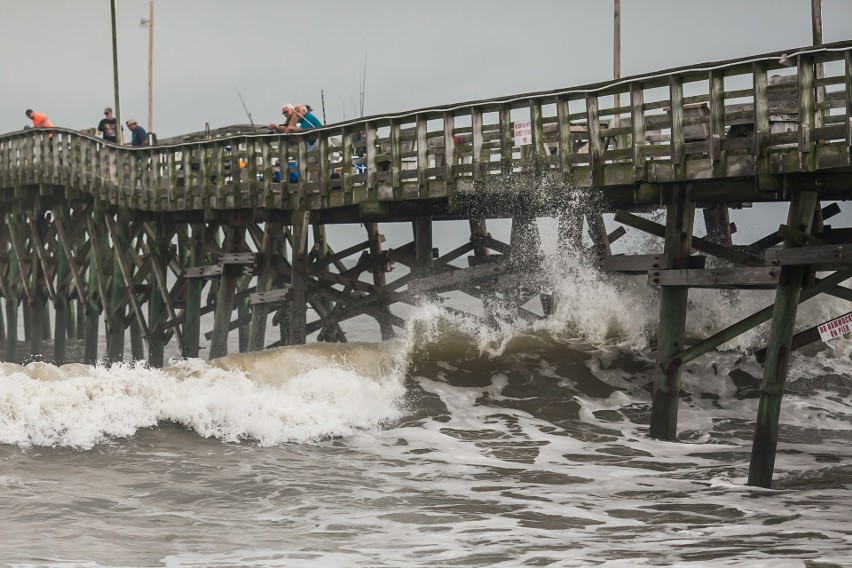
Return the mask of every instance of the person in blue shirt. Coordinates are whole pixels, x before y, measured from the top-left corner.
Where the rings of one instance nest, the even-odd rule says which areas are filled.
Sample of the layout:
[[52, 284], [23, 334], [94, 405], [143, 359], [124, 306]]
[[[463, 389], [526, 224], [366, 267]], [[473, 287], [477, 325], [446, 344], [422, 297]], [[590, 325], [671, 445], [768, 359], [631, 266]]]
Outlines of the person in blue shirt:
[[138, 125], [136, 119], [130, 119], [125, 123], [132, 133], [131, 145], [134, 147], [144, 147], [149, 145], [148, 134], [142, 127]]
[[299, 127], [302, 131], [323, 126], [322, 122], [312, 113], [306, 105], [300, 104], [295, 107], [295, 111], [299, 117], [298, 124]]

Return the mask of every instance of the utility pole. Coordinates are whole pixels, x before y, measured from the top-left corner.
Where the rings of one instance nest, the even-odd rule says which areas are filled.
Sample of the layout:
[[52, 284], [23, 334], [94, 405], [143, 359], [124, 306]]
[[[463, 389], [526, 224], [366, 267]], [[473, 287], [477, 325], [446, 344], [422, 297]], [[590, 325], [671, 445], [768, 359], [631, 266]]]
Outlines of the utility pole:
[[148, 131], [150, 134], [153, 130], [153, 67], [153, 49], [154, 27], [154, 0], [150, 0], [149, 5], [149, 18], [140, 20], [140, 26], [147, 26], [149, 31], [148, 69]]
[[[621, 0], [614, 0], [613, 23], [613, 59], [614, 63], [613, 70], [613, 78], [617, 80], [621, 78], [621, 63], [620, 59], [621, 45], [621, 16], [620, 12]], [[614, 104], [617, 109], [621, 106], [621, 101], [620, 94], [616, 94], [614, 100]], [[614, 127], [620, 127], [620, 114], [615, 114], [613, 122]], [[618, 145], [618, 139], [616, 139], [616, 145]]]
[[116, 25], [116, 19], [115, 0], [110, 0], [111, 12], [112, 40], [113, 67], [114, 75], [114, 103], [115, 115], [120, 143], [123, 144], [123, 131], [121, 127], [120, 101], [119, 92], [119, 82], [118, 65], [117, 48]]
[[812, 31], [813, 45], [822, 45], [823, 41], [822, 16], [822, 0], [812, 0]]

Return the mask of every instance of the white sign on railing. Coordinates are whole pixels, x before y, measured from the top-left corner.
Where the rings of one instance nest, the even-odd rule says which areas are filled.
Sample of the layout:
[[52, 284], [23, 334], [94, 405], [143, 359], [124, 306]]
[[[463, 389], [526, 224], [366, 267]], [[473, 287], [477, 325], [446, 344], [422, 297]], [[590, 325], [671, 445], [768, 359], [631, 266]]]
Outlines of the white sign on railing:
[[839, 337], [852, 331], [852, 312], [851, 312], [837, 318], [824, 323], [818, 326], [818, 330], [822, 341], [827, 341]]
[[524, 122], [514, 122], [514, 133], [515, 143], [517, 146], [528, 145], [532, 145], [532, 136], [531, 121], [526, 121]]

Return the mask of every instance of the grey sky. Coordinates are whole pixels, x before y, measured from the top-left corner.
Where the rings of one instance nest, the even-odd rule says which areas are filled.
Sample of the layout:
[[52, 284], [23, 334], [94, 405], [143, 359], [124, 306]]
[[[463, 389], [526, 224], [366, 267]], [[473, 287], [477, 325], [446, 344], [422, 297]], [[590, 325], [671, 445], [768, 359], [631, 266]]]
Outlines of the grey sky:
[[[239, 87], [256, 123], [278, 122], [282, 102], [307, 102], [320, 110], [322, 89], [328, 123], [357, 116], [360, 77], [366, 53], [366, 115], [547, 89], [566, 88], [612, 77], [612, 0], [416, 0], [302, 0], [155, 0], [154, 81], [154, 131], [163, 137], [202, 129], [206, 118], [214, 128], [247, 121], [234, 87]], [[0, 90], [0, 133], [18, 130], [28, 123], [23, 111], [28, 107], [47, 114], [55, 125], [84, 130], [97, 124], [104, 106], [114, 104], [109, 0], [2, 0]], [[806, 45], [811, 43], [810, 0], [622, 0], [622, 76]], [[116, 0], [122, 119], [134, 117], [147, 126], [147, 83], [148, 31], [138, 23], [148, 16], [149, 0]], [[852, 0], [823, 0], [825, 42], [852, 39]]]

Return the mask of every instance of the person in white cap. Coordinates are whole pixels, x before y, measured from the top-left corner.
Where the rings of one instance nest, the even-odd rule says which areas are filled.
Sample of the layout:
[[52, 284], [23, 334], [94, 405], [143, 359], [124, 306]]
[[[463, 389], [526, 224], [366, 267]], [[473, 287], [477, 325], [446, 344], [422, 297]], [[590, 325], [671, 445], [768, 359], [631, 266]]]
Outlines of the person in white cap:
[[149, 145], [148, 134], [142, 127], [138, 125], [136, 119], [129, 119], [126, 123], [127, 126], [132, 133], [131, 145], [135, 147], [143, 147]]

